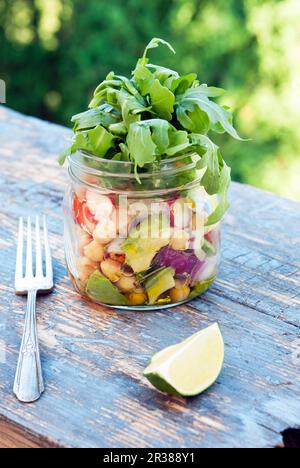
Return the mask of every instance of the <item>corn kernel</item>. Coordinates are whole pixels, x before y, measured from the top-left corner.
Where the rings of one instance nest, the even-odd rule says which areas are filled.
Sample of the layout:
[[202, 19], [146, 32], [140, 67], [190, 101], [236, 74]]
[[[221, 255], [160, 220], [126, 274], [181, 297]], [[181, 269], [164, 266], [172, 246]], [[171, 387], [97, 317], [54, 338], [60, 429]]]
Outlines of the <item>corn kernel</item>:
[[135, 291], [131, 293], [130, 293], [128, 297], [128, 298], [130, 305], [137, 306], [144, 305], [147, 301], [148, 298], [147, 297], [146, 293], [143, 291], [139, 292]]
[[183, 286], [185, 287], [178, 288], [174, 288], [170, 291], [170, 295], [172, 302], [177, 303], [175, 302], [180, 302], [184, 301], [188, 298], [190, 293], [190, 288], [187, 286]]

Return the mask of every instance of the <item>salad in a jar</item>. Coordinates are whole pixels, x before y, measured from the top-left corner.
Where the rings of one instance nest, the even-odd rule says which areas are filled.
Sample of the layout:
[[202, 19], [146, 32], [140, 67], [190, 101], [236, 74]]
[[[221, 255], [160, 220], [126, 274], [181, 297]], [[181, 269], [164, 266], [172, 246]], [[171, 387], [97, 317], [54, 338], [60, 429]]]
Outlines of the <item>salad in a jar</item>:
[[232, 125], [232, 115], [228, 108], [217, 104], [211, 99], [223, 95], [223, 90], [200, 83], [195, 74], [180, 76], [176, 71], [149, 63], [148, 52], [162, 43], [174, 52], [168, 43], [160, 39], [152, 39], [129, 78], [110, 73], [96, 89], [88, 110], [73, 117], [74, 135], [69, 149], [60, 156], [61, 164], [68, 157], [71, 182], [65, 201], [65, 232], [66, 258], [70, 276], [77, 290], [95, 302], [118, 308], [148, 309], [168, 307], [187, 301], [203, 293], [216, 280], [220, 259], [220, 222], [228, 208], [227, 194], [230, 181], [230, 170], [223, 159], [220, 150], [207, 135], [211, 132], [226, 133], [237, 139], [241, 139]]

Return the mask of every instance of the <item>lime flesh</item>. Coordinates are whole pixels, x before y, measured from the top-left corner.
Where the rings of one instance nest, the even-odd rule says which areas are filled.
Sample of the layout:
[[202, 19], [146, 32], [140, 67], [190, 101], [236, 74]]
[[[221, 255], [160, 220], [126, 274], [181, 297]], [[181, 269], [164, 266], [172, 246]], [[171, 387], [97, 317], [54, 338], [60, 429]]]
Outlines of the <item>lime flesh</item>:
[[218, 324], [215, 324], [193, 335], [182, 342], [176, 345], [171, 346], [154, 355], [149, 365], [144, 372], [144, 376], [158, 389], [167, 393], [184, 396], [194, 396], [203, 392], [214, 384], [221, 372], [224, 360], [224, 342]]

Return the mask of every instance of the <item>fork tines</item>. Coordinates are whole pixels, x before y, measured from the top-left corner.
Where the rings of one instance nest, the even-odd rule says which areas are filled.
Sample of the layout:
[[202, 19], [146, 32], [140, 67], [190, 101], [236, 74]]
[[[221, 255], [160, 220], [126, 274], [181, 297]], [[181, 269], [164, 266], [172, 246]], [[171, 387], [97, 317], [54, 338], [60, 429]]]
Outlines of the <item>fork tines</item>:
[[[24, 223], [23, 218], [20, 219], [16, 262], [15, 283], [15, 288], [17, 293], [21, 294], [33, 289], [40, 290], [51, 290], [53, 286], [53, 278], [52, 263], [48, 232], [45, 215], [43, 218], [43, 241], [44, 249], [42, 246], [40, 222], [39, 217], [36, 215], [35, 224], [35, 249], [33, 249], [33, 238], [31, 218], [28, 216], [27, 223], [25, 275], [24, 274], [24, 263], [23, 259], [24, 255]], [[35, 251], [35, 256], [33, 260], [33, 251]]]

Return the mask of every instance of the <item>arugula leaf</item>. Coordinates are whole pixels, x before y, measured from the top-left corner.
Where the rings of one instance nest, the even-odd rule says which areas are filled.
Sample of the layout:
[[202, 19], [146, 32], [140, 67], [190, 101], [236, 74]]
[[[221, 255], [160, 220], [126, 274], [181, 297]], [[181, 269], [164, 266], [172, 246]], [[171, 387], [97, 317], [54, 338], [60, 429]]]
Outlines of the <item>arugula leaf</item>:
[[114, 78], [114, 74], [115, 73], [111, 72], [102, 83], [101, 82], [95, 91], [92, 99], [89, 105], [89, 108], [95, 108], [106, 102], [107, 93], [109, 89], [120, 89], [122, 86], [122, 81], [120, 80], [115, 80]]
[[176, 155], [176, 154], [189, 148], [191, 144], [188, 138], [188, 133], [185, 131], [177, 131], [175, 128], [173, 132], [172, 129], [169, 134], [170, 134], [170, 145], [165, 152], [166, 155], [170, 157]]
[[[152, 119], [148, 120], [142, 121], [136, 123], [135, 126], [131, 126], [129, 133], [136, 130], [139, 127], [149, 129], [152, 141], [156, 147], [152, 149], [152, 157], [147, 155], [147, 151], [143, 157], [142, 152], [141, 145], [139, 145], [140, 149], [140, 153], [139, 158], [148, 162], [155, 162], [156, 155], [163, 155], [172, 156], [190, 147], [191, 145], [188, 137], [188, 133], [184, 131], [179, 131], [165, 120], [161, 119]], [[146, 135], [141, 131], [139, 137]], [[145, 150], [149, 150], [147, 146]], [[137, 160], [135, 156], [133, 160]]]
[[[230, 179], [230, 169], [223, 160], [220, 150], [207, 136], [209, 131], [220, 133], [226, 132], [238, 140], [242, 140], [233, 126], [232, 113], [228, 107], [218, 105], [212, 99], [219, 97], [224, 93], [222, 89], [201, 84], [194, 73], [181, 76], [175, 71], [160, 65], [149, 63], [148, 54], [150, 50], [162, 45], [167, 46], [171, 51], [175, 52], [170, 43], [155, 37], [147, 46], [130, 78], [110, 72], [96, 89], [87, 111], [72, 117], [74, 136], [70, 148], [59, 155], [59, 162], [63, 164], [67, 156], [79, 150], [85, 151], [108, 160], [128, 162], [125, 166], [116, 164], [115, 171], [135, 172], [137, 181], [141, 183], [137, 169], [142, 168], [146, 171], [163, 172], [169, 158], [184, 155], [181, 164], [184, 170], [166, 178], [165, 187], [182, 186], [195, 179], [197, 172], [203, 170], [200, 183], [209, 195], [219, 199], [207, 221], [207, 225], [216, 224], [222, 217], [229, 206], [227, 196]], [[196, 168], [186, 171], [184, 166], [194, 161], [199, 158]], [[144, 178], [142, 188], [147, 188], [147, 182]]]
[[176, 94], [182, 94], [186, 92], [193, 84], [197, 78], [196, 74], [193, 73], [191, 74], [179, 77], [171, 81], [171, 90]]
[[190, 102], [186, 102], [177, 108], [177, 118], [181, 125], [186, 129], [190, 131], [203, 134], [207, 134], [210, 129], [210, 121], [209, 117], [207, 113], [202, 111], [201, 108], [194, 103]]
[[206, 136], [198, 134], [190, 134], [189, 137], [191, 143], [195, 148], [197, 152], [201, 157], [201, 159], [196, 166], [200, 169], [207, 168], [201, 180], [201, 186], [202, 184], [209, 195], [213, 195], [219, 192], [220, 187], [220, 183], [219, 181], [220, 177], [219, 156], [222, 160], [221, 154], [217, 145], [216, 145]]
[[203, 84], [196, 86], [197, 90], [198, 88], [201, 90], [202, 94], [206, 95], [208, 97], [218, 97], [222, 96], [225, 92], [225, 90], [221, 88], [213, 87], [208, 87], [207, 84]]
[[[212, 124], [212, 128], [215, 132], [220, 134], [224, 134], [226, 131], [221, 122], [217, 122]], [[229, 107], [225, 106], [222, 106], [226, 113], [227, 113], [229, 122], [232, 124], [233, 122], [233, 114]]]
[[122, 80], [118, 79], [114, 79], [114, 75], [112, 72], [107, 78], [107, 79], [100, 83], [96, 89], [94, 93], [95, 97], [98, 94], [102, 93], [100, 92], [102, 91], [109, 87], [116, 88], [120, 88], [122, 84]]
[[79, 132], [76, 134], [75, 141], [76, 149], [79, 149], [87, 151], [95, 155], [95, 156], [104, 157], [110, 148], [114, 147], [114, 141], [116, 137], [114, 136], [103, 127], [100, 125], [91, 130]]
[[126, 125], [122, 122], [117, 123], [111, 124], [110, 124], [108, 128], [109, 132], [110, 132], [114, 135], [121, 137], [126, 136], [127, 134], [127, 129]]
[[156, 146], [159, 153], [160, 154], [164, 154], [164, 153], [169, 146], [169, 128], [170, 126], [168, 122], [164, 120], [160, 119], [153, 119], [148, 121], [149, 126], [152, 130], [152, 139]]
[[220, 178], [222, 162], [223, 162], [219, 148], [215, 147], [212, 153], [207, 152], [203, 158], [203, 163], [207, 168], [205, 173], [201, 181], [201, 185], [203, 185], [209, 195], [213, 195], [219, 192], [221, 187]]
[[230, 185], [231, 177], [231, 172], [230, 168], [226, 164], [223, 158], [220, 162], [220, 172], [219, 183], [220, 187], [218, 195], [219, 197], [219, 202], [217, 206], [213, 212], [209, 216], [205, 224], [207, 226], [216, 224], [220, 221], [227, 211], [230, 205], [228, 201], [228, 190]]
[[122, 154], [122, 160], [128, 162], [130, 161], [130, 155], [129, 150], [126, 144], [122, 143], [121, 142], [119, 146]]
[[115, 113], [113, 106], [105, 104], [97, 108], [91, 109], [81, 113], [73, 116], [71, 120], [74, 124], [74, 131], [77, 131], [89, 129], [101, 124], [102, 126], [107, 127], [120, 121], [122, 115]]
[[166, 41], [162, 39], [158, 38], [153, 38], [146, 47], [143, 54], [142, 58], [140, 59], [138, 63], [143, 64], [144, 64], [148, 63], [148, 59], [147, 57], [149, 50], [156, 48], [160, 45], [164, 45], [168, 47], [175, 55], [176, 53], [173, 47]]
[[139, 123], [134, 123], [130, 125], [126, 142], [129, 150], [131, 159], [135, 162], [135, 167], [143, 168], [146, 163], [153, 162], [155, 158], [155, 154], [156, 146], [153, 142], [151, 132], [149, 126], [145, 125], [139, 125]]
[[172, 83], [176, 80], [180, 78], [177, 72], [167, 68], [151, 64], [143, 65], [138, 65], [133, 73], [134, 79], [137, 84], [141, 94], [144, 96], [150, 93], [150, 91], [154, 83], [155, 79], [159, 80], [160, 84], [164, 86], [173, 92]]
[[201, 184], [209, 195], [213, 195], [218, 194], [219, 198], [219, 202], [213, 212], [211, 213], [206, 222], [206, 227], [218, 223], [226, 212], [229, 207], [227, 196], [231, 178], [230, 177], [230, 169], [226, 164], [222, 157], [220, 150], [209, 138], [203, 135], [193, 134], [189, 136], [191, 143], [201, 157], [201, 159], [198, 164], [198, 168], [201, 169], [207, 168], [201, 180]]
[[94, 93], [94, 96], [89, 106], [91, 108], [97, 107], [104, 102], [108, 101], [108, 96], [113, 95], [115, 98], [115, 91], [119, 91], [123, 90], [128, 93], [135, 96], [142, 104], [143, 100], [138, 91], [133, 81], [123, 76], [119, 76], [111, 72], [107, 77], [96, 89]]
[[72, 144], [70, 147], [62, 151], [59, 155], [58, 159], [57, 159], [59, 164], [62, 166], [63, 166], [68, 156], [69, 156], [75, 152], [76, 150], [77, 149], [75, 144]]
[[125, 87], [129, 93], [135, 96], [138, 96], [139, 93], [131, 79], [130, 81], [127, 77], [115, 75], [115, 78], [119, 80]]
[[133, 75], [134, 79], [138, 86], [140, 92], [142, 96], [145, 96], [150, 93], [150, 90], [154, 82], [155, 78], [153, 74], [151, 72], [146, 66], [142, 65], [138, 65], [133, 73]]
[[182, 95], [178, 96], [176, 101], [177, 115], [178, 119], [182, 117], [182, 113], [192, 104], [199, 107], [202, 112], [206, 113], [213, 127], [218, 124], [222, 126], [222, 128], [234, 138], [238, 140], [243, 140], [238, 134], [231, 122], [231, 119], [228, 110], [211, 101], [208, 96], [215, 94], [215, 88], [212, 90], [206, 86], [201, 85], [195, 88], [190, 88]]
[[171, 87], [167, 86], [167, 82], [170, 85], [171, 82], [176, 79], [179, 78], [179, 74], [175, 71], [171, 69], [165, 67], [152, 64], [147, 64], [146, 66], [149, 70], [153, 70], [153, 74], [155, 78], [157, 78], [160, 82], [162, 84], [166, 86], [171, 90]]
[[126, 91], [126, 90], [122, 89], [122, 90], [112, 93], [117, 101], [122, 114], [123, 119], [125, 124], [128, 129], [130, 124], [140, 120], [139, 114], [149, 110], [149, 106], [145, 106], [147, 105], [141, 96], [139, 100], [137, 98]]
[[160, 117], [169, 121], [172, 119], [172, 114], [174, 110], [175, 97], [173, 93], [166, 87], [162, 85], [158, 79], [155, 79], [153, 84], [150, 90], [150, 98], [153, 111]]

